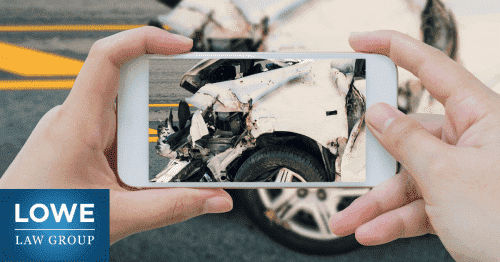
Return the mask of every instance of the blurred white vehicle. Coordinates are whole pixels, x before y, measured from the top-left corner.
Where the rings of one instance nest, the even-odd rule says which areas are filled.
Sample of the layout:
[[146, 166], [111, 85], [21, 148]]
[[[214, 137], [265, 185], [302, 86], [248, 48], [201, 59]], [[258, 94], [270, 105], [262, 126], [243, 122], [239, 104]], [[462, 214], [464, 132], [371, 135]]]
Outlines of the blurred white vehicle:
[[[347, 41], [350, 32], [359, 32], [386, 29], [396, 30], [407, 34], [441, 50], [454, 59], [458, 59], [459, 54], [458, 35], [456, 22], [450, 11], [442, 4], [447, 0], [385, 0], [381, 1], [355, 0], [336, 0], [324, 1], [316, 0], [266, 1], [224, 0], [205, 2], [194, 0], [185, 0], [176, 5], [171, 3], [172, 12], [154, 19], [150, 24], [160, 26], [169, 26], [170, 30], [195, 39], [195, 51], [256, 51], [279, 52], [353, 52]], [[296, 251], [314, 254], [328, 254], [345, 252], [359, 246], [353, 235], [346, 237], [339, 237], [329, 231], [327, 225], [329, 216], [344, 209], [357, 197], [370, 189], [278, 189], [268, 190], [259, 190], [236, 190], [248, 208], [248, 214], [265, 233], [276, 241]], [[398, 92], [398, 108], [406, 113], [419, 112], [442, 112], [442, 106], [428, 95], [418, 79], [406, 70], [398, 68], [399, 87]], [[188, 14], [189, 12], [200, 17], [197, 23], [179, 19], [181, 13]], [[223, 12], [231, 15], [222, 16]], [[165, 2], [172, 2], [167, 0], [159, 0]]]

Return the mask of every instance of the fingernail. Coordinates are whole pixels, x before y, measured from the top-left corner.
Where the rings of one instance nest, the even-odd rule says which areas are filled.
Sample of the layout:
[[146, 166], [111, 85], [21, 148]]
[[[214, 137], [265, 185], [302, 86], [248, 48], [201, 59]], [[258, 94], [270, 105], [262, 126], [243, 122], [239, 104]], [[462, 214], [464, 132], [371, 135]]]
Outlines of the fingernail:
[[394, 107], [387, 104], [381, 103], [377, 103], [369, 108], [367, 112], [367, 122], [376, 129], [379, 133], [383, 134], [386, 129], [394, 120], [397, 117], [404, 115], [403, 113]]
[[227, 212], [231, 210], [233, 206], [232, 202], [226, 198], [222, 197], [214, 197], [207, 200], [206, 200], [204, 209], [204, 213], [220, 213]]

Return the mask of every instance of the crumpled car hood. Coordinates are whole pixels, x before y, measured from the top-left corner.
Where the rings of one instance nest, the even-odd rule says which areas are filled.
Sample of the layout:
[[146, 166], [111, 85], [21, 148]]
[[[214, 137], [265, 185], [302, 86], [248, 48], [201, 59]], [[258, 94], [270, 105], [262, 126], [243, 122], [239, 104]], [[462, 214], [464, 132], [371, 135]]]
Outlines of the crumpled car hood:
[[[207, 84], [200, 88], [195, 95], [185, 100], [187, 102], [203, 110], [212, 105], [215, 98], [217, 101], [215, 110], [221, 112], [241, 112], [245, 111], [245, 106], [249, 106], [249, 104], [258, 100], [294, 79], [301, 77], [310, 72], [310, 69], [312, 61], [302, 61], [299, 63], [283, 68], [273, 70], [252, 75], [239, 79], [215, 83], [211, 84]], [[196, 66], [187, 73], [198, 71], [200, 73], [194, 74], [186, 74], [181, 83], [186, 83], [190, 79], [195, 79], [203, 74], [203, 70], [198, 70], [199, 67]], [[218, 61], [204, 61], [200, 64], [208, 65], [205, 69], [209, 68], [212, 65], [219, 65]]]
[[[349, 81], [336, 67], [339, 67], [352, 77], [349, 72], [353, 72], [355, 60], [346, 59], [342, 61], [334, 60], [335, 64], [328, 60], [302, 60], [298, 63], [282, 68], [256, 74], [239, 79], [203, 85], [193, 96], [186, 99], [188, 103], [202, 110], [212, 107], [215, 112], [250, 112], [248, 119], [252, 124], [251, 134], [256, 138], [264, 133], [279, 131], [293, 132], [312, 138], [331, 151], [336, 154], [336, 139], [340, 137], [347, 139], [349, 135], [347, 123], [347, 115], [345, 99]], [[213, 61], [203, 61], [198, 65], [206, 65], [205, 69], [220, 63]], [[190, 72], [201, 72], [203, 69], [197, 65]], [[366, 90], [361, 90], [363, 96]], [[325, 114], [330, 111], [332, 115]], [[188, 74], [196, 76], [200, 74]]]

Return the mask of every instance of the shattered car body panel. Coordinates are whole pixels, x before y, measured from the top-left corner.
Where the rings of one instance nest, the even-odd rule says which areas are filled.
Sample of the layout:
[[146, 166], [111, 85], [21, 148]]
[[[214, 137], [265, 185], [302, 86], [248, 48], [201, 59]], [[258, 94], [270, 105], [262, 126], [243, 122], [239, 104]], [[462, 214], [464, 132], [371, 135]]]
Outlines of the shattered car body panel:
[[[283, 131], [297, 133], [311, 138], [330, 150], [333, 154], [337, 150], [332, 146], [332, 141], [339, 137], [348, 137], [347, 114], [345, 103], [345, 96], [342, 95], [344, 89], [348, 89], [348, 87], [340, 87], [334, 82], [332, 75], [337, 71], [329, 67], [329, 61], [319, 60], [309, 65], [307, 69], [307, 73], [289, 82], [280, 89], [272, 89], [267, 96], [260, 96], [262, 98], [254, 103], [250, 116], [250, 120], [254, 125], [251, 131], [252, 136], [257, 137], [264, 133], [268, 133], [278, 131]], [[333, 112], [328, 115], [327, 112]]]
[[[154, 20], [161, 26], [168, 26], [171, 31], [194, 39], [193, 51], [254, 51], [277, 52], [348, 52], [353, 51], [346, 40], [351, 31], [370, 31], [382, 29], [399, 31], [418, 39], [442, 51], [455, 60], [459, 60], [458, 29], [456, 19], [444, 0], [390, 0], [375, 13], [380, 14], [372, 17], [375, 7], [366, 4], [365, 0], [341, 1], [317, 1], [298, 0], [284, 1], [256, 6], [250, 1], [216, 0], [212, 1], [194, 0], [183, 0], [170, 12]], [[415, 76], [403, 68], [398, 68], [399, 87], [398, 92], [398, 108], [405, 113], [427, 112], [440, 113], [445, 109], [425, 91], [423, 86]], [[351, 23], [341, 15], [326, 15], [323, 10], [344, 10], [359, 22]], [[482, 64], [479, 70], [473, 70], [475, 75], [485, 74]], [[497, 74], [492, 69], [493, 77]], [[316, 30], [310, 29], [313, 24]], [[330, 33], [333, 28], [336, 33]], [[371, 17], [368, 21], [365, 17]]]
[[363, 182], [366, 177], [366, 162], [362, 161], [359, 161], [359, 159], [364, 159], [366, 155], [366, 131], [365, 127], [364, 116], [355, 125], [342, 155], [341, 161], [337, 162], [340, 164], [340, 170], [339, 170], [342, 174], [341, 178], [342, 182]]
[[[364, 114], [365, 92], [363, 82], [355, 71], [357, 61], [353, 59], [340, 61], [318, 60], [211, 59], [200, 62], [184, 75], [180, 85], [195, 95], [184, 100], [199, 109], [190, 118], [190, 124], [182, 130], [174, 131], [171, 123], [171, 114], [166, 121], [166, 126], [159, 126], [157, 154], [174, 160], [185, 166], [180, 175], [171, 175], [173, 167], [169, 165], [153, 181], [182, 181], [178, 178], [187, 178], [196, 176], [193, 172], [198, 172], [199, 181], [234, 181], [234, 175], [227, 172], [247, 150], [262, 147], [264, 134], [279, 134], [272, 139], [284, 141], [298, 136], [314, 142], [317, 146], [316, 151], [322, 151], [322, 161], [330, 175], [328, 181], [332, 181], [341, 173], [343, 155], [346, 154], [348, 163], [354, 162], [362, 168], [353, 171], [356, 175], [364, 171], [364, 139], [356, 139], [364, 134]], [[355, 153], [363, 150], [363, 155]], [[187, 175], [185, 169], [190, 170]]]
[[[200, 105], [199, 108], [204, 109], [210, 105], [207, 102], [211, 100], [203, 96], [206, 95], [211, 96], [217, 100], [215, 106], [221, 108], [214, 111], [237, 111], [241, 112], [245, 111], [245, 106], [254, 101], [258, 101], [264, 96], [270, 93], [294, 79], [298, 78], [307, 74], [311, 71], [310, 65], [306, 62], [276, 70], [265, 72], [238, 79], [211, 84], [207, 84], [199, 89], [195, 95], [185, 100], [193, 104]], [[187, 82], [183, 77], [184, 88]], [[208, 66], [213, 66], [217, 64], [208, 64]]]
[[264, 16], [258, 24], [250, 23], [237, 6], [230, 1], [224, 0], [205, 1], [203, 0], [184, 0], [169, 13], [161, 16], [153, 24], [167, 25], [172, 32], [194, 39], [192, 51], [216, 51], [220, 52], [227, 51], [257, 51], [268, 31], [268, 19]]

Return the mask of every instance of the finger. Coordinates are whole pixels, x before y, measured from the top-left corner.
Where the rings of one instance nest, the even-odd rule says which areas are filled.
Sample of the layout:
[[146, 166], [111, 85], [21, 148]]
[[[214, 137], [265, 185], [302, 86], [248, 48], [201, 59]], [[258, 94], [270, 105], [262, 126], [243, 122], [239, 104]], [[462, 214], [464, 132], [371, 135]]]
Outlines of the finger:
[[180, 222], [199, 215], [207, 213], [218, 213], [230, 211], [232, 208], [232, 200], [228, 193], [221, 189], [216, 190], [202, 189], [176, 188], [172, 189], [158, 189], [144, 190], [129, 192], [114, 192], [111, 198], [110, 209], [110, 232], [112, 236], [112, 243], [131, 234], [156, 228]]
[[466, 90], [469, 95], [476, 94], [489, 94], [492, 92], [468, 71], [441, 51], [411, 37], [401, 33], [393, 31], [376, 31], [350, 35], [349, 43], [355, 51], [360, 52], [376, 53], [388, 56], [395, 64], [408, 70], [420, 79], [425, 87], [433, 97], [437, 99], [444, 105], [449, 97], [453, 96], [462, 90]]
[[186, 52], [190, 50], [192, 46], [192, 40], [181, 36], [172, 34], [164, 30], [153, 27], [143, 27], [126, 31], [107, 37], [96, 42], [93, 46], [81, 71], [77, 78], [70, 94], [64, 104], [65, 108], [73, 108], [72, 112], [82, 115], [92, 114], [99, 115], [103, 112], [104, 108], [113, 108], [115, 99], [117, 95], [119, 76], [119, 72], [121, 65], [144, 54], [149, 53], [168, 55]]
[[[370, 191], [357, 199], [347, 208], [340, 212], [333, 215], [330, 219], [330, 227], [335, 234], [342, 235], [348, 235], [354, 233], [356, 229], [364, 223], [371, 220], [384, 213], [395, 209], [421, 198], [423, 198], [419, 191], [413, 178], [409, 175], [407, 170], [403, 170], [400, 174], [394, 176], [375, 187]], [[440, 138], [442, 126], [445, 116], [432, 114], [411, 114], [410, 117], [417, 121], [430, 133], [434, 136]], [[359, 212], [363, 212], [363, 214], [355, 214]]]
[[444, 115], [432, 114], [409, 114], [411, 115], [407, 115], [422, 125], [423, 128], [428, 132], [434, 136], [438, 138], [441, 138], [443, 125], [444, 125], [445, 117]]
[[[424, 186], [429, 184], [436, 180], [440, 172], [447, 157], [454, 152], [452, 146], [442, 141], [430, 133], [419, 123], [410, 117], [405, 115], [397, 109], [384, 103], [377, 103], [369, 108], [367, 112], [367, 125], [372, 133], [386, 150], [412, 174], [419, 186]], [[433, 174], [435, 172], [439, 173]]]
[[329, 221], [330, 229], [337, 235], [343, 236], [353, 234], [358, 227], [382, 214], [398, 208], [416, 200], [422, 198], [413, 180], [405, 170], [401, 173], [394, 176], [373, 188], [372, 190], [358, 198], [344, 210], [331, 216]]
[[420, 199], [410, 203], [409, 204], [381, 215], [359, 227], [355, 233], [356, 238], [359, 243], [365, 245], [378, 245], [387, 243], [400, 238], [404, 238], [413, 237], [435, 232], [426, 213], [424, 200]]

